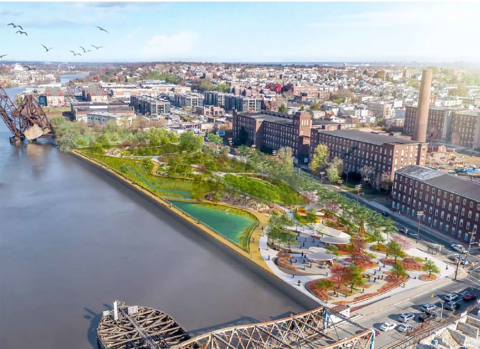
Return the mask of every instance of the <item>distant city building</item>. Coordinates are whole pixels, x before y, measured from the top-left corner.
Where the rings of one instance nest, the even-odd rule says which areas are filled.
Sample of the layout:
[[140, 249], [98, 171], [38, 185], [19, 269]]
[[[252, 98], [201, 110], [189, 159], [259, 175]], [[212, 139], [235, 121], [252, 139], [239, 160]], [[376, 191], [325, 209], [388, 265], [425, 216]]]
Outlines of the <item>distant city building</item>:
[[130, 127], [136, 115], [128, 114], [116, 114], [105, 112], [96, 112], [92, 113], [89, 113], [79, 121], [86, 121], [88, 125], [98, 125], [105, 126], [108, 122], [114, 120], [117, 125], [121, 126]]
[[395, 175], [392, 192], [392, 208], [406, 215], [414, 221], [418, 221], [417, 212], [423, 211], [422, 223], [443, 234], [468, 244], [471, 240], [473, 244], [479, 242], [478, 231], [480, 216], [480, 184], [469, 179], [464, 179], [425, 167], [417, 166], [408, 166], [397, 171]]
[[134, 108], [135, 112], [145, 115], [153, 115], [158, 116], [162, 115], [169, 114], [171, 109], [171, 103], [167, 99], [161, 98], [154, 98], [146, 96], [130, 96], [130, 105]]
[[180, 108], [186, 107], [187, 108], [194, 108], [198, 106], [203, 106], [204, 104], [204, 96], [200, 94], [194, 93], [187, 94], [185, 93], [175, 93], [174, 96], [174, 105]]
[[225, 110], [222, 107], [210, 105], [208, 106], [197, 106], [195, 112], [198, 114], [204, 116], [217, 116], [217, 117], [221, 116], [225, 114]]
[[129, 114], [135, 115], [134, 109], [127, 104], [123, 102], [112, 102], [100, 103], [86, 102], [72, 101], [71, 106], [71, 112], [73, 116], [76, 120], [82, 120], [86, 121], [85, 118], [87, 114], [92, 113], [100, 112], [104, 112], [112, 114], [122, 114], [120, 115]]
[[380, 117], [386, 119], [391, 118], [392, 116], [392, 111], [393, 105], [392, 103], [382, 102], [367, 102], [365, 103], [368, 109], [372, 112], [375, 117]]
[[82, 96], [85, 101], [94, 102], [107, 102], [108, 100], [108, 93], [100, 88], [100, 87], [93, 85], [82, 90]]
[[382, 177], [385, 173], [389, 179], [393, 180], [394, 172], [403, 167], [414, 164], [425, 165], [427, 146], [428, 145], [396, 137], [353, 130], [326, 131], [317, 129], [313, 129], [310, 141], [310, 158], [312, 158], [316, 147], [320, 144], [324, 144], [328, 146], [329, 152], [329, 161], [336, 157], [343, 159], [343, 168], [346, 173], [352, 172], [361, 173], [361, 169], [367, 165], [372, 171], [372, 179], [374, 185], [379, 186], [382, 181]]
[[298, 112], [291, 116], [286, 114], [275, 112], [245, 113], [238, 113], [235, 111], [233, 115], [233, 135], [234, 141], [239, 142], [243, 131], [247, 136], [246, 145], [253, 146], [263, 151], [268, 151], [277, 150], [282, 147], [288, 147], [292, 148], [294, 157], [300, 161], [304, 158], [308, 158], [308, 147], [310, 136], [310, 131], [312, 124], [312, 120], [310, 114], [306, 112]]
[[45, 90], [44, 95], [46, 98], [47, 106], [59, 107], [64, 106], [66, 105], [66, 101], [64, 93], [61, 88], [57, 87], [46, 87]]

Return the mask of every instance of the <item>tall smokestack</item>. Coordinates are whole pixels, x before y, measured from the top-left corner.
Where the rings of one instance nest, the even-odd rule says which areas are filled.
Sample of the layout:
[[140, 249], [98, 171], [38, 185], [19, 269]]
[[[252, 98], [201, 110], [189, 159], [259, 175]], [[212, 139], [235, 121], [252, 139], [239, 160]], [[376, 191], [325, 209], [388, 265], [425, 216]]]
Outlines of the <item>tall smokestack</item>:
[[428, 69], [424, 69], [422, 73], [422, 79], [420, 88], [419, 99], [413, 134], [412, 139], [419, 142], [426, 142], [427, 129], [428, 121], [428, 116], [430, 101], [431, 90], [432, 74], [432, 70]]

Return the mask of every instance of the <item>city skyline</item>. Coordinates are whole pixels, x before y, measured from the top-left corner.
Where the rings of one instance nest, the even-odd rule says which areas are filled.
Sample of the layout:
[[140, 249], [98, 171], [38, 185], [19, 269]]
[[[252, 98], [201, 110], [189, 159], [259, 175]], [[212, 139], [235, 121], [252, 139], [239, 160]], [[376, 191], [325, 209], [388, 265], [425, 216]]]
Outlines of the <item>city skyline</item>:
[[[475, 45], [475, 20], [480, 12], [480, 4], [468, 3], [461, 6], [451, 3], [300, 3], [113, 3], [34, 3], [3, 3], [0, 12], [0, 35], [7, 43], [0, 54], [9, 54], [2, 60], [26, 61], [117, 62], [180, 61], [225, 62], [375, 62], [425, 61], [432, 62], [480, 62], [480, 48]], [[16, 33], [17, 29], [7, 23], [21, 24], [28, 36]], [[96, 26], [104, 27], [108, 32], [100, 31]], [[42, 45], [54, 48], [47, 52]], [[70, 51], [84, 54], [75, 57]], [[84, 53], [80, 47], [93, 51]], [[105, 47], [97, 50], [92, 45]]]

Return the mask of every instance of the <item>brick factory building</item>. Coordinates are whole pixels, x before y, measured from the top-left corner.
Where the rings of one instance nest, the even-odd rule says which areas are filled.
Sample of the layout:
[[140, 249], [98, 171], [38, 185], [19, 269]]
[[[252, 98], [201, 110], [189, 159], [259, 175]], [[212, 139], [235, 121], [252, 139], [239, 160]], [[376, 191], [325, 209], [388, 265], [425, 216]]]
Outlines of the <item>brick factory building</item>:
[[377, 134], [354, 130], [348, 130], [326, 131], [318, 129], [313, 129], [310, 141], [310, 159], [313, 155], [316, 147], [320, 144], [324, 144], [328, 146], [329, 152], [329, 161], [336, 157], [343, 160], [344, 172], [348, 173], [353, 172], [360, 173], [360, 170], [366, 165], [372, 169], [372, 184], [379, 186], [382, 181], [382, 175], [387, 174], [392, 181], [396, 170], [414, 164], [424, 165], [426, 160], [427, 144], [408, 140], [402, 138]]
[[425, 167], [412, 165], [398, 170], [395, 175], [392, 193], [392, 208], [406, 215], [413, 220], [418, 221], [417, 212], [423, 211], [422, 223], [443, 234], [468, 244], [471, 240], [475, 244], [479, 239], [477, 232], [480, 219], [480, 184], [476, 182], [451, 175]]
[[[451, 131], [451, 124], [453, 112], [454, 110], [450, 108], [430, 106], [428, 113], [427, 140], [432, 141], [450, 141]], [[413, 135], [414, 128], [417, 111], [417, 106], [407, 105], [405, 112], [404, 134], [411, 136]]]
[[309, 144], [311, 124], [311, 115], [307, 112], [297, 112], [293, 116], [277, 112], [242, 113], [233, 112], [233, 137], [234, 141], [238, 142], [243, 128], [248, 136], [246, 140], [246, 145], [254, 146], [258, 149], [265, 151], [269, 151], [276, 150], [282, 147], [288, 147], [292, 148], [295, 159], [300, 160], [308, 157]]
[[471, 110], [457, 111], [453, 114], [452, 118], [451, 129], [451, 136], [450, 143], [454, 145], [458, 145], [466, 147], [475, 149], [480, 147], [480, 110]]

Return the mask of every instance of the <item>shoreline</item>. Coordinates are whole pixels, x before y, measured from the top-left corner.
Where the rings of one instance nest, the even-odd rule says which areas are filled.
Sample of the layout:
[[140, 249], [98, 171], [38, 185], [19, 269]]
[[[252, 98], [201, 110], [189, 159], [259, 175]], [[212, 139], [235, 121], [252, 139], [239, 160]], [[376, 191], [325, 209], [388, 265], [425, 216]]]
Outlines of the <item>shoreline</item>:
[[[262, 257], [259, 244], [263, 228], [268, 224], [268, 218], [257, 212], [248, 210], [248, 212], [254, 215], [259, 221], [257, 226], [252, 233], [250, 239], [250, 253], [244, 250], [224, 237], [198, 221], [186, 215], [180, 210], [166, 200], [152, 193], [146, 189], [126, 178], [116, 171], [101, 163], [84, 155], [74, 149], [70, 154], [81, 161], [103, 172], [154, 204], [158, 207], [174, 216], [182, 223], [186, 225], [229, 253], [235, 260], [246, 266], [248, 270], [253, 272], [259, 276], [278, 290], [282, 292], [305, 308], [312, 309], [318, 307], [318, 303], [298, 290], [292, 287], [272, 272]], [[219, 205], [230, 207], [229, 205], [220, 203]], [[199, 201], [200, 204], [205, 201]]]

